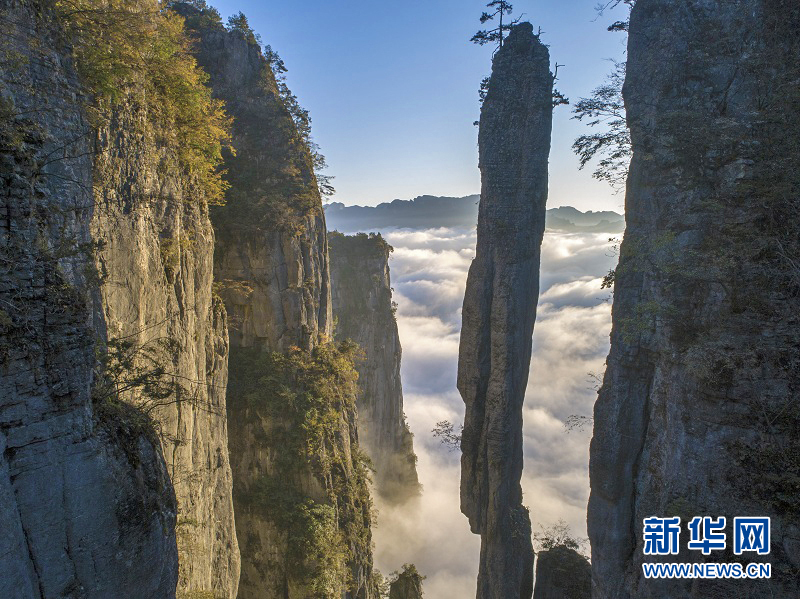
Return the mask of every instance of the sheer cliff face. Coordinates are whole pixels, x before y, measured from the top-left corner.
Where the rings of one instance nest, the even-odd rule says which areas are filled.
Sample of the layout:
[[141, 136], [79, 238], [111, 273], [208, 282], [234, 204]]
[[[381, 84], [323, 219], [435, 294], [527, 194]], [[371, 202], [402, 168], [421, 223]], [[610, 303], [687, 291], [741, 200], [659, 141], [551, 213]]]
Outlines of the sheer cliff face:
[[391, 285], [388, 261], [391, 248], [380, 236], [347, 236], [332, 232], [329, 238], [333, 313], [336, 321], [335, 337], [354, 340], [364, 350], [364, 359], [358, 363], [360, 393], [358, 404], [358, 422], [360, 443], [374, 463], [376, 488], [384, 499], [394, 502], [401, 502], [419, 494], [420, 488], [416, 468], [416, 457], [413, 450], [413, 437], [405, 421], [400, 373], [401, 348], [393, 310]]
[[[722, 3], [639, 0], [631, 14], [627, 77], [624, 92], [634, 150], [626, 199], [627, 227], [616, 274], [611, 352], [595, 411], [590, 470], [591, 490], [588, 519], [595, 598], [798, 597], [800, 539], [798, 412], [798, 277], [794, 257], [798, 255], [798, 132], [800, 125], [798, 74], [800, 7], [796, 2], [744, 0]], [[651, 516], [680, 516], [684, 524], [679, 561], [761, 561], [755, 554], [732, 555], [732, 519], [737, 516], [771, 516], [771, 581], [647, 580], [642, 577], [642, 519]], [[728, 550], [706, 556], [686, 548], [688, 518], [707, 515], [727, 517]]]
[[[156, 419], [170, 476], [178, 501], [177, 539], [180, 562], [178, 593], [205, 592], [231, 599], [236, 598], [240, 566], [234, 519], [225, 394], [227, 382], [228, 338], [225, 311], [221, 301], [212, 299], [214, 235], [204, 194], [178, 164], [175, 148], [163, 142], [157, 133], [158, 115], [147, 114], [134, 89], [128, 101], [122, 101], [98, 135], [94, 174], [96, 206], [91, 228], [93, 241], [97, 244], [97, 267], [102, 276], [100, 306], [112, 354], [118, 339], [133, 344], [126, 376], [136, 367], [146, 371], [164, 368], [171, 393], [165, 398], [155, 398], [145, 385], [123, 394], [124, 399], [142, 408]], [[142, 6], [156, 9], [145, 1]]]
[[531, 597], [533, 560], [529, 514], [522, 504], [520, 480], [522, 469], [522, 405], [528, 376], [535, 311], [538, 299], [540, 248], [545, 226], [545, 207], [547, 192], [547, 169], [552, 118], [552, 81], [547, 48], [534, 36], [530, 24], [516, 26], [494, 58], [489, 91], [481, 111], [479, 150], [482, 184], [476, 257], [470, 268], [463, 308], [457, 385], [466, 405], [462, 450], [461, 510], [468, 517], [473, 532], [482, 536], [477, 598], [504, 598]]
[[331, 313], [327, 239], [323, 212], [309, 152], [280, 96], [274, 76], [257, 43], [248, 41], [240, 31], [227, 32], [221, 25], [210, 25], [189, 7], [184, 7], [189, 26], [198, 28], [197, 59], [211, 77], [210, 82], [215, 96], [225, 101], [227, 113], [234, 118], [234, 145], [237, 153], [226, 158], [227, 178], [231, 186], [226, 195], [226, 206], [212, 209], [212, 216], [218, 235], [215, 260], [215, 275], [218, 291], [228, 309], [233, 346], [258, 348], [268, 351], [285, 351], [293, 346], [310, 349], [322, 335], [330, 335]]
[[[217, 235], [214, 277], [229, 314], [231, 349], [228, 405], [237, 528], [243, 554], [239, 598], [339, 597], [346, 587], [350, 596], [371, 599], [370, 509], [366, 473], [357, 448], [356, 413], [338, 379], [316, 388], [313, 376], [323, 362], [334, 368], [339, 357], [327, 341], [332, 331], [327, 235], [310, 153], [280, 95], [275, 78], [257, 43], [242, 31], [229, 31], [190, 6], [178, 7], [198, 36], [197, 59], [209, 74], [214, 95], [223, 100], [234, 121], [233, 142], [237, 154], [225, 159], [230, 185], [224, 206], [211, 211]], [[317, 420], [306, 402], [319, 402], [327, 412]], [[329, 402], [324, 396], [341, 392], [339, 399]], [[342, 538], [351, 545], [339, 552]]]
[[203, 196], [195, 194], [168, 153], [147, 142], [147, 135], [136, 135], [149, 116], [134, 109], [118, 110], [107, 129], [101, 132], [95, 171], [96, 207], [92, 224], [92, 239], [98, 244], [98, 270], [102, 273], [101, 308], [111, 346], [116, 339], [133, 342], [133, 365], [146, 369], [164, 366], [175, 390], [168, 398], [154, 399], [143, 389], [124, 394], [125, 399], [151, 413], [158, 423], [165, 457], [178, 501], [177, 539], [180, 558], [179, 592], [212, 592], [221, 597], [236, 598], [240, 567], [238, 545], [235, 532], [225, 393], [227, 381], [228, 339], [224, 306], [212, 299], [214, 235]]
[[35, 2], [2, 2], [0, 8], [5, 30], [0, 46], [2, 52], [0, 138], [0, 211], [3, 223], [0, 238], [0, 316], [3, 340], [0, 353], [0, 545], [0, 596], [26, 598], [141, 596], [160, 598], [174, 597], [178, 565], [175, 541], [175, 499], [158, 442], [141, 424], [141, 414], [119, 402], [94, 407], [90, 395], [95, 364], [94, 343], [104, 335], [102, 320], [92, 318], [91, 299], [97, 288], [91, 276], [90, 223], [93, 209], [90, 143], [93, 135], [78, 105], [83, 97], [49, 8]]

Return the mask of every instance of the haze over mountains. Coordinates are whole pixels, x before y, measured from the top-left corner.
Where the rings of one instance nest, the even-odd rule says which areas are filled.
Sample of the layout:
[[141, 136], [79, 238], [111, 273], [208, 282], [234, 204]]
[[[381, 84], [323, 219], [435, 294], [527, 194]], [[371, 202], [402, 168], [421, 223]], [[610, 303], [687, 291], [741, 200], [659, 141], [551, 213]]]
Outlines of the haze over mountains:
[[[479, 195], [460, 197], [440, 197], [424, 195], [410, 200], [396, 200], [374, 206], [347, 206], [340, 202], [333, 202], [325, 206], [326, 221], [330, 230], [351, 231], [379, 231], [396, 228], [474, 227], [477, 221]], [[547, 228], [567, 232], [622, 232], [624, 228], [624, 216], [613, 211], [583, 212], [569, 206], [548, 209], [546, 224]]]

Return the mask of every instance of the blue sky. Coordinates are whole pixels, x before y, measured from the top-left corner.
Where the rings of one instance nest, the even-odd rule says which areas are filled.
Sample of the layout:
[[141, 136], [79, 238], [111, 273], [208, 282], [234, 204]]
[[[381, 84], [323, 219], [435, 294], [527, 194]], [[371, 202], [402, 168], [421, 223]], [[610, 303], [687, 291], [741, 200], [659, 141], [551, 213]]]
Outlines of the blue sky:
[[[472, 45], [468, 40], [480, 26], [478, 18], [486, 3], [479, 0], [406, 0], [402, 2], [313, 0], [294, 2], [271, 0], [211, 0], [225, 18], [241, 10], [246, 14], [254, 30], [281, 55], [287, 65], [289, 86], [312, 115], [314, 137], [326, 155], [337, 192], [335, 200], [350, 204], [372, 205], [397, 198], [408, 199], [422, 194], [458, 196], [479, 192], [480, 184], [477, 162], [477, 129], [472, 123], [479, 117], [478, 85], [490, 70], [491, 48]], [[596, 18], [596, 0], [516, 0], [514, 10], [543, 30], [542, 41], [550, 46], [551, 62], [560, 64], [557, 87], [572, 100], [589, 94], [611, 68], [608, 59], [624, 57], [624, 35], [606, 32], [607, 24], [625, 15], [621, 10]], [[572, 205], [584, 210], [622, 210], [623, 198], [591, 178], [591, 168], [579, 172], [577, 159], [570, 150], [571, 141], [585, 129], [571, 118], [570, 106], [556, 109], [551, 157], [549, 206]]]

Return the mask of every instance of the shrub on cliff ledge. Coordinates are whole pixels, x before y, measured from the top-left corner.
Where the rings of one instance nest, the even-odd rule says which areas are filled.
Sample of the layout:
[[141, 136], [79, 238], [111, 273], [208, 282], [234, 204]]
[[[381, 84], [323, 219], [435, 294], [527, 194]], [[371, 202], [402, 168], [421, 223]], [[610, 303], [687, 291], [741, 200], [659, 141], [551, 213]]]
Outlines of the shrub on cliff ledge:
[[174, 149], [183, 174], [199, 186], [210, 203], [221, 203], [226, 187], [219, 168], [222, 162], [222, 147], [229, 145], [231, 124], [220, 101], [212, 98], [210, 89], [205, 85], [208, 78], [190, 54], [190, 44], [183, 27], [183, 19], [153, 0], [56, 0], [56, 10], [74, 48], [76, 67], [91, 97], [88, 108], [95, 125], [99, 127], [107, 125], [115, 110], [123, 106], [134, 106], [144, 111], [143, 134], [157, 146]]
[[[372, 518], [368, 461], [359, 449], [355, 437], [355, 405], [358, 389], [354, 360], [358, 359], [359, 348], [351, 342], [336, 344], [327, 341], [309, 352], [295, 347], [286, 354], [247, 349], [232, 349], [229, 402], [243, 401], [250, 416], [248, 420], [260, 427], [259, 435], [274, 457], [270, 470], [241, 492], [243, 502], [260, 512], [287, 536], [287, 577], [309, 589], [314, 597], [338, 599], [344, 590], [355, 590], [351, 572], [370, 572], [370, 526]], [[303, 482], [305, 473], [312, 475], [322, 490], [321, 496], [315, 496]]]

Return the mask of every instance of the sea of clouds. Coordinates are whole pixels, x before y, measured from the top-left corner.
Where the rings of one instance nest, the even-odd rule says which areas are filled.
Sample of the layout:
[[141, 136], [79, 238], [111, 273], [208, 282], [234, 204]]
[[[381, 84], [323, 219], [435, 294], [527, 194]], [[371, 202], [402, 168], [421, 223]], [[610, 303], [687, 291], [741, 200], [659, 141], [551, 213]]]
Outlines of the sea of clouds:
[[[422, 497], [399, 508], [378, 504], [378, 523], [374, 533], [376, 566], [386, 574], [399, 569], [403, 563], [414, 563], [427, 578], [424, 585], [426, 599], [448, 599], [474, 596], [477, 575], [480, 539], [470, 532], [468, 522], [459, 509], [460, 457], [430, 433], [438, 421], [448, 420], [459, 426], [463, 422], [464, 406], [456, 387], [457, 359], [462, 302], [468, 269], [475, 252], [476, 229], [439, 228], [424, 230], [389, 230], [382, 233], [394, 249], [390, 264], [403, 357], [402, 364], [405, 410], [415, 441], [420, 480], [424, 487]], [[591, 416], [596, 384], [590, 373], [601, 375], [608, 350], [611, 308], [609, 291], [601, 289], [601, 279], [617, 262], [607, 233], [569, 233], [547, 230], [542, 247], [541, 291], [533, 342], [533, 356], [524, 409], [524, 501], [530, 511], [535, 533], [564, 519], [576, 537], [586, 537], [590, 424], [582, 430], [566, 430], [570, 416]]]

